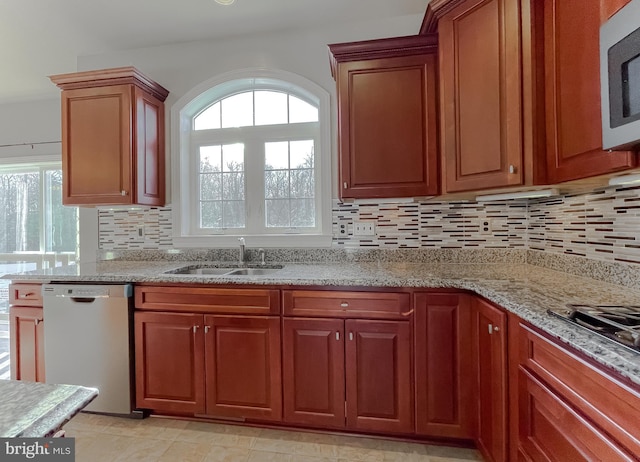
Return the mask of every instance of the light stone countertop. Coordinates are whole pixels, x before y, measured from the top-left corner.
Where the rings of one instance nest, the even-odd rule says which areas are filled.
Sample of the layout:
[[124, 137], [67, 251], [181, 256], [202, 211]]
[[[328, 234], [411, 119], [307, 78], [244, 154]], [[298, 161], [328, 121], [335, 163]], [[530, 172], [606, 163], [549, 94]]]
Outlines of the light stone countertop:
[[48, 437], [60, 428], [98, 395], [98, 389], [72, 385], [64, 385], [8, 380], [0, 380], [0, 437], [6, 438], [23, 437]]
[[307, 285], [337, 287], [390, 287], [457, 288], [475, 292], [579, 350], [603, 365], [616, 371], [640, 386], [640, 355], [546, 313], [546, 309], [562, 309], [567, 303], [586, 304], [619, 304], [640, 305], [640, 291], [625, 287], [527, 264], [489, 263], [422, 263], [378, 262], [305, 264], [297, 263], [285, 264], [284, 268], [268, 276], [211, 276], [164, 274], [164, 272], [191, 265], [210, 265], [229, 266], [220, 262], [186, 261], [103, 261], [3, 276], [9, 279], [66, 282], [114, 282], [155, 283], [285, 285], [303, 286]]

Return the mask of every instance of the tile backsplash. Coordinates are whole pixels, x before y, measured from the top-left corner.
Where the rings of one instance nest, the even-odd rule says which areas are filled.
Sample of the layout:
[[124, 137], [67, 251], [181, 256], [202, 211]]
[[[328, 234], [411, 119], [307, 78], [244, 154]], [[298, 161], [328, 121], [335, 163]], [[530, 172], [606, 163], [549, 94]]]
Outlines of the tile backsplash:
[[[345, 203], [334, 201], [332, 211], [333, 248], [369, 248], [392, 249], [412, 248], [511, 249], [531, 249], [549, 253], [578, 255], [599, 260], [640, 264], [640, 186], [603, 188], [580, 194], [568, 194], [550, 198], [499, 202], [454, 201], [450, 202], [423, 201], [412, 203]], [[172, 248], [171, 208], [99, 209], [99, 244], [101, 250], [159, 250]], [[354, 235], [354, 227], [357, 222], [374, 223], [375, 234], [371, 236]]]

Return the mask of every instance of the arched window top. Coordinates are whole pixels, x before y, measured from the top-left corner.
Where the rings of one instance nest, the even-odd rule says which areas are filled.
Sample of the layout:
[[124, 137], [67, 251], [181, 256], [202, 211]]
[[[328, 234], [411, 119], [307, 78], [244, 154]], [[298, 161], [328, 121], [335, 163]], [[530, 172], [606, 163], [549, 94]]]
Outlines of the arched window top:
[[193, 130], [200, 130], [283, 124], [292, 124], [310, 122], [318, 122], [318, 107], [293, 94], [277, 90], [254, 90], [237, 93], [220, 98], [193, 118]]

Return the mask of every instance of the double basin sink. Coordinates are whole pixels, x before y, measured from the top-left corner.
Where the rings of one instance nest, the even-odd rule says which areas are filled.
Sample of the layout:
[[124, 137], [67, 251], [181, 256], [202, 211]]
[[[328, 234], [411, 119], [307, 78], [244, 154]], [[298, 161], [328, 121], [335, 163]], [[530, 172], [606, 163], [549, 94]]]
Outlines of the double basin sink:
[[284, 267], [281, 265], [256, 266], [236, 267], [228, 267], [204, 265], [191, 265], [164, 272], [164, 274], [181, 275], [194, 275], [215, 277], [217, 276], [221, 277], [250, 276], [267, 276], [277, 272]]

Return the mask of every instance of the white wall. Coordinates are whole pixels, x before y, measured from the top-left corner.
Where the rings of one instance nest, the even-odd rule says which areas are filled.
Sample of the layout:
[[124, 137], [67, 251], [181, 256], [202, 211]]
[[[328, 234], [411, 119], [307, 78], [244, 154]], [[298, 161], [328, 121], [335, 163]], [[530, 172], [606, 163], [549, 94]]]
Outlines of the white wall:
[[[14, 103], [0, 104], [0, 145], [19, 145], [0, 147], [0, 162], [13, 158], [21, 158], [25, 156], [55, 155], [60, 158], [61, 152], [61, 112], [59, 99], [46, 99], [48, 100], [29, 101]], [[52, 144], [18, 146], [24, 143], [50, 142], [54, 140], [58, 143]]]

